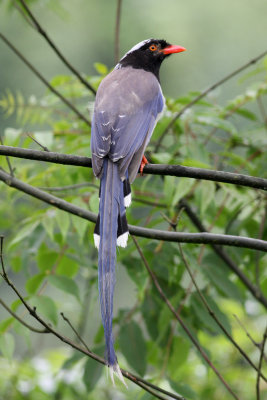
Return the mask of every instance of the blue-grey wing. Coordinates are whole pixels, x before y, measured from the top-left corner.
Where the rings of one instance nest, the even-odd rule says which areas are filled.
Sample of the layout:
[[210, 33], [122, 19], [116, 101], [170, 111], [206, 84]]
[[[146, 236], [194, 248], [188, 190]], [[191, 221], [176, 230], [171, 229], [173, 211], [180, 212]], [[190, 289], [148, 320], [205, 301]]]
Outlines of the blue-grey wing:
[[102, 83], [98, 91], [92, 123], [92, 133], [91, 144], [94, 174], [100, 177], [102, 169], [103, 159], [106, 155], [114, 162], [118, 162], [120, 176], [124, 180], [127, 169], [131, 183], [137, 174], [144, 151], [149, 141], [158, 118], [164, 107], [164, 100], [160, 86], [154, 75], [145, 71], [135, 70], [131, 68], [125, 68], [121, 70], [114, 70]]

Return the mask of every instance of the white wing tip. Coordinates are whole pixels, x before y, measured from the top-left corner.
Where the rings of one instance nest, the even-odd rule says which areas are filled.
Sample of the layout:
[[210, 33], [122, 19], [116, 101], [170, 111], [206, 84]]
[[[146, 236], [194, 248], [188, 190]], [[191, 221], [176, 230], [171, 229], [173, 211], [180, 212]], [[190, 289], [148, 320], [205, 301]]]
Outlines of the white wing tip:
[[93, 234], [95, 247], [99, 250], [100, 240], [100, 235], [99, 235], [95, 233]]
[[124, 233], [117, 238], [117, 246], [119, 246], [125, 248], [127, 245], [127, 243], [129, 232], [126, 232]]
[[128, 195], [124, 197], [124, 203], [125, 207], [129, 207], [131, 205], [132, 197], [130, 192]]
[[128, 390], [128, 387], [123, 377], [122, 373], [118, 364], [116, 364], [112, 366], [109, 366], [109, 372], [110, 376], [113, 386], [115, 386], [114, 377], [114, 373], [118, 378], [124, 385]]

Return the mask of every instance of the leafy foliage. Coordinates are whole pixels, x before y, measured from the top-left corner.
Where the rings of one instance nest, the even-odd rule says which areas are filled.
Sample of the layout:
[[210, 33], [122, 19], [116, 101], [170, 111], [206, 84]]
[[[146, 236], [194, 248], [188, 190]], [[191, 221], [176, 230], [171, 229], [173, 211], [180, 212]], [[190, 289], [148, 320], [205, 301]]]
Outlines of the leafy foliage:
[[[66, 327], [60, 317], [61, 310], [65, 313], [89, 345], [102, 355], [104, 340], [99, 311], [97, 291], [97, 254], [92, 241], [93, 226], [81, 218], [68, 215], [8, 187], [1, 183], [0, 215], [1, 233], [6, 236], [6, 258], [12, 279], [43, 318], [65, 334]], [[120, 364], [157, 383], [167, 381], [173, 390], [189, 399], [226, 398], [227, 393], [166, 307], [151, 282], [131, 239], [127, 248], [118, 252], [115, 328]], [[213, 96], [200, 101], [180, 118], [165, 136], [158, 151], [154, 152], [158, 141], [176, 112], [196, 96], [195, 92], [177, 99], [167, 99], [167, 108], [154, 133], [148, 151], [151, 161], [233, 171], [267, 178], [266, 100], [267, 88], [266, 60], [253, 76], [249, 76], [250, 82], [244, 92], [221, 106]], [[261, 191], [226, 184], [171, 177], [146, 176], [134, 182], [134, 204], [127, 213], [130, 224], [169, 230], [169, 220], [176, 222], [179, 214], [178, 230], [192, 232], [198, 231], [185, 211], [179, 212], [179, 200], [186, 199], [205, 227], [213, 232], [267, 238], [266, 197]], [[50, 352], [51, 342], [32, 348], [31, 341], [34, 335], [7, 314], [0, 324], [1, 337], [0, 342], [0, 368], [5, 370], [5, 377], [0, 373], [0, 395], [16, 400], [25, 393], [28, 399], [38, 398], [43, 399], [60, 396], [64, 400], [75, 396], [81, 399], [106, 398], [105, 392], [111, 390], [101, 366], [92, 360], [65, 348]], [[245, 400], [253, 398], [255, 373], [228, 341], [202, 304], [187, 272], [176, 244], [144, 240], [138, 240], [145, 256], [165, 293], [199, 343], [236, 392]], [[221, 259], [207, 246], [188, 245], [183, 245], [185, 256], [202, 293], [219, 320], [250, 357], [257, 360], [259, 353], [233, 315], [235, 313], [257, 341], [261, 340], [264, 324], [263, 308]], [[30, 129], [34, 138], [52, 151], [90, 155], [90, 136], [87, 126], [66, 109], [54, 95], [46, 92], [39, 100], [33, 95], [27, 100], [20, 92], [12, 93], [8, 88], [0, 100], [0, 106], [6, 118], [16, 115], [16, 125], [6, 129], [3, 139], [6, 145], [40, 149], [25, 133]], [[55, 194], [74, 204], [96, 212], [98, 205], [98, 183], [89, 169], [12, 159], [11, 163], [17, 178], [48, 191], [57, 190]], [[228, 248], [227, 254], [256, 286], [267, 293], [266, 254], [238, 248]], [[89, 98], [88, 92], [74, 76], [60, 75], [51, 80], [50, 84], [84, 111]], [[96, 63], [97, 76], [86, 78], [96, 88], [108, 71], [106, 66]], [[128, 393], [122, 389], [122, 398], [149, 398], [133, 386]], [[32, 324], [18, 300], [13, 298], [12, 310]], [[6, 160], [1, 156], [0, 167], [7, 169]], [[43, 378], [51, 381], [51, 386], [41, 384]], [[6, 364], [4, 358], [11, 359], [15, 355], [12, 364]], [[41, 362], [48, 366], [45, 371], [38, 367]], [[16, 344], [25, 338], [18, 352]], [[27, 358], [21, 357], [28, 349]], [[79, 185], [90, 182], [91, 186]]]

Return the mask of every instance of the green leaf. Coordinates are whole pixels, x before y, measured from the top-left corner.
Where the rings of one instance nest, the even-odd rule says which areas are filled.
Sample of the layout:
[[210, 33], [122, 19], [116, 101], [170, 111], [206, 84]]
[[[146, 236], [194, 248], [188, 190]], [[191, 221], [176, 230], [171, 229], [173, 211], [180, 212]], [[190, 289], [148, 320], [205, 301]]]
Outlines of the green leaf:
[[227, 268], [221, 260], [215, 255], [210, 254], [203, 258], [202, 265], [202, 270], [203, 272], [217, 288], [217, 289], [227, 297], [233, 298], [238, 301], [243, 302], [243, 297], [237, 285], [230, 281], [227, 275], [228, 271], [225, 269]]
[[58, 255], [56, 252], [49, 250], [43, 243], [38, 250], [37, 258], [38, 268], [39, 268], [41, 272], [51, 271], [52, 267], [53, 267], [58, 257]]
[[198, 397], [196, 393], [189, 385], [182, 383], [176, 383], [178, 382], [171, 380], [173, 379], [169, 379], [169, 382], [172, 389], [176, 391], [175, 392], [182, 396], [183, 396], [188, 400], [193, 400], [198, 399]]
[[119, 340], [120, 348], [130, 366], [133, 368], [142, 376], [145, 374], [147, 361], [146, 358], [147, 353], [146, 349], [146, 345], [141, 329], [135, 321], [131, 321], [123, 326], [120, 331]]
[[30, 305], [31, 303], [32, 307], [36, 307], [36, 310], [37, 314], [40, 314], [49, 319], [53, 324], [57, 325], [58, 317], [58, 311], [54, 301], [49, 297], [45, 296], [33, 296], [30, 300]]
[[94, 62], [94, 66], [97, 72], [101, 75], [106, 75], [108, 73], [108, 69], [107, 66], [101, 63], [96, 62], [95, 64]]
[[202, 181], [201, 186], [201, 205], [200, 212], [201, 210], [201, 215], [204, 215], [205, 212], [208, 207], [214, 198], [215, 194], [215, 183], [213, 182], [206, 181]]
[[65, 276], [48, 275], [47, 279], [50, 284], [63, 291], [66, 293], [73, 295], [79, 302], [80, 300], [79, 289], [75, 281]]
[[61, 210], [56, 210], [56, 220], [59, 228], [64, 240], [66, 240], [66, 237], [69, 229], [70, 223], [70, 219], [69, 214]]
[[172, 204], [173, 198], [173, 194], [176, 187], [175, 181], [175, 177], [173, 176], [165, 176], [164, 179], [164, 190], [165, 200], [169, 205]]
[[0, 322], [0, 336], [6, 331], [15, 320], [15, 318], [11, 317], [6, 319], [5, 319]]
[[36, 293], [36, 292], [46, 275], [47, 274], [41, 273], [40, 273], [27, 280], [25, 287], [26, 287], [27, 292], [30, 294], [32, 294]]
[[13, 354], [15, 347], [15, 343], [13, 335], [7, 332], [0, 334], [0, 350], [4, 357], [10, 360], [12, 359]]
[[215, 116], [210, 115], [206, 115], [202, 114], [204, 115], [199, 115], [195, 116], [195, 122], [199, 123], [203, 125], [212, 126], [226, 131], [229, 132], [234, 135], [238, 133], [235, 127], [232, 123], [227, 120], [219, 118]]
[[172, 206], [175, 206], [181, 198], [182, 198], [187, 194], [188, 194], [192, 187], [195, 183], [195, 179], [179, 178], [179, 182], [176, 188], [175, 192], [173, 196], [172, 202]]
[[[190, 302], [197, 318], [201, 321], [201, 326], [206, 326], [212, 332], [222, 334], [224, 333], [214, 319], [210, 316], [209, 312], [202, 302], [197, 292], [191, 295]], [[210, 308], [227, 331], [231, 334], [231, 326], [227, 317], [220, 309], [213, 299], [206, 294], [204, 296]]]
[[178, 378], [180, 376], [180, 372], [179, 367], [183, 365], [186, 361], [189, 353], [190, 347], [190, 346], [189, 342], [181, 337], [175, 337], [173, 340], [171, 351], [171, 355], [169, 360], [168, 363], [168, 369], [169, 373], [172, 377], [174, 379]]
[[83, 381], [85, 385], [88, 392], [91, 392], [94, 388], [101, 376], [103, 371], [103, 365], [97, 362], [91, 358], [88, 358], [85, 365], [83, 377]]
[[66, 256], [63, 256], [60, 260], [57, 267], [57, 273], [64, 276], [71, 277], [75, 276], [79, 268], [79, 266], [77, 262], [70, 258]]
[[18, 233], [9, 244], [8, 248], [19, 242], [25, 238], [31, 235], [32, 233], [36, 228], [39, 224], [39, 221], [34, 221], [23, 226], [18, 232]]

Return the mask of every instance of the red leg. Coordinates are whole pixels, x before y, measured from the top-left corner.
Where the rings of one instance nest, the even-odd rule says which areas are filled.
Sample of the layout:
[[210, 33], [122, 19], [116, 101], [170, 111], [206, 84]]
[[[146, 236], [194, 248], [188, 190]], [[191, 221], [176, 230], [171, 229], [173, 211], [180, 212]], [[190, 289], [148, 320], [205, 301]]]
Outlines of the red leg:
[[148, 164], [148, 162], [145, 156], [143, 155], [140, 167], [140, 171], [139, 169], [141, 175], [143, 175], [143, 170], [146, 164]]

